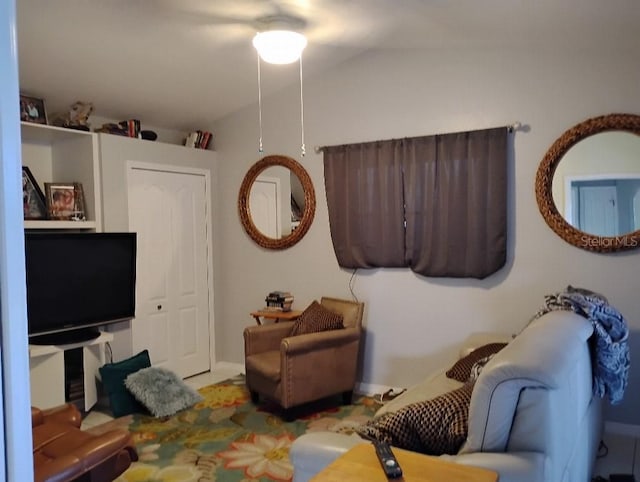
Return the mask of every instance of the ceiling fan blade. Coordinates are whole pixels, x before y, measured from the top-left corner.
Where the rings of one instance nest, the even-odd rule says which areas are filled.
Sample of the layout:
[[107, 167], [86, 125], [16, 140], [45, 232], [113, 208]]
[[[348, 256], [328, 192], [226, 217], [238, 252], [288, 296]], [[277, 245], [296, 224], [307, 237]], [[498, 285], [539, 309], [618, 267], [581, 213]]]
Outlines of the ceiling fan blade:
[[[243, 39], [250, 40], [256, 32], [280, 26], [303, 33], [311, 44], [318, 46], [338, 46], [349, 47], [375, 44], [375, 39], [386, 34], [384, 25], [380, 25], [380, 18], [395, 14], [388, 11], [388, 0], [315, 0], [311, 2], [305, 0], [135, 0], [135, 4], [142, 18], [154, 17], [150, 21], [159, 23], [179, 34], [184, 34], [186, 25], [196, 29], [206, 29], [207, 35], [212, 36], [218, 41], [228, 43]], [[118, 0], [122, 2], [127, 2], [130, 9], [132, 0]], [[364, 14], [362, 8], [367, 7]]]
[[231, 9], [223, 9], [218, 5], [212, 8], [211, 2], [186, 1], [178, 3], [168, 0], [141, 0], [149, 5], [149, 10], [154, 16], [170, 22], [179, 22], [183, 24], [198, 25], [239, 25], [251, 27], [251, 23], [253, 19], [252, 15], [242, 14]]

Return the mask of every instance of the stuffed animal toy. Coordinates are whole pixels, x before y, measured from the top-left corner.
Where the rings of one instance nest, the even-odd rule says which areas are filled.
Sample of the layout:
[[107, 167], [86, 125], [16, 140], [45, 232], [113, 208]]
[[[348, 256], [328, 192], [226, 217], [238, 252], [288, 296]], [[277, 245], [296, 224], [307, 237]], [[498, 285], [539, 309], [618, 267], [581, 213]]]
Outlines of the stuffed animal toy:
[[88, 119], [93, 110], [93, 104], [91, 103], [78, 101], [71, 105], [68, 112], [57, 117], [54, 121], [54, 125], [85, 130], [89, 130]]

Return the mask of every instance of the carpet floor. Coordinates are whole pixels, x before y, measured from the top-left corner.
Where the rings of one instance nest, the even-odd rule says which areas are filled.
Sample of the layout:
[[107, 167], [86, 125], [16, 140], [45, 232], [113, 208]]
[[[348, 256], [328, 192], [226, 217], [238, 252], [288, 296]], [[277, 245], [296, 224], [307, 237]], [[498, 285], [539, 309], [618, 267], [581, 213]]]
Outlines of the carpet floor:
[[321, 401], [302, 407], [296, 420], [284, 423], [277, 406], [266, 403], [255, 405], [251, 403], [244, 376], [240, 376], [199, 389], [205, 400], [171, 417], [160, 418], [139, 414], [129, 415], [90, 429], [95, 434], [115, 428], [125, 428], [132, 433], [140, 460], [134, 463], [116, 482], [249, 482], [288, 481], [292, 479], [293, 468], [289, 458], [289, 449], [295, 438], [307, 432], [316, 431], [352, 432], [354, 427], [369, 421], [380, 406], [379, 402], [369, 396], [356, 399], [352, 405], [339, 406], [340, 398]]

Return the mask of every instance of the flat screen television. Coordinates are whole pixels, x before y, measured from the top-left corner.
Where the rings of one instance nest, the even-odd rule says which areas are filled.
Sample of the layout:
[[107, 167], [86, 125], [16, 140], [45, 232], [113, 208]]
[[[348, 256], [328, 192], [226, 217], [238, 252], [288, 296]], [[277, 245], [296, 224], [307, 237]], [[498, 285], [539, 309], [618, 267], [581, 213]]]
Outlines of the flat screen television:
[[133, 318], [135, 313], [136, 233], [90, 233], [30, 232], [25, 234], [27, 312], [29, 341], [33, 344], [67, 344], [87, 340], [100, 335], [96, 327]]

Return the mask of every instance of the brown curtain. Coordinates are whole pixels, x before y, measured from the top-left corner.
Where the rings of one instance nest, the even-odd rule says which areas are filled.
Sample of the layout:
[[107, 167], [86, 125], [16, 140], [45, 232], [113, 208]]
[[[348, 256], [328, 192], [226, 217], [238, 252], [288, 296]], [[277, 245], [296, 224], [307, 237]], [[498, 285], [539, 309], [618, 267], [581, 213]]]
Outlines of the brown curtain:
[[406, 264], [415, 272], [425, 276], [442, 277], [464, 277], [483, 278], [500, 269], [506, 263], [507, 175], [507, 128], [486, 130], [409, 139], [406, 142], [403, 158], [405, 175], [404, 180], [406, 207]]
[[324, 148], [325, 181], [332, 239], [338, 262], [342, 267], [361, 268], [407, 266], [423, 276], [484, 278], [502, 267], [506, 260], [507, 128], [496, 129]]
[[347, 268], [406, 267], [404, 255], [403, 202], [402, 169], [401, 161], [395, 141], [387, 141], [325, 148], [324, 157], [325, 183], [332, 240], [339, 266]]

